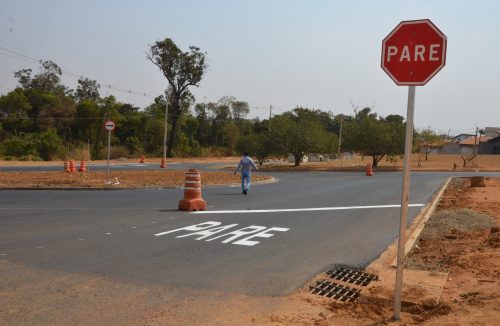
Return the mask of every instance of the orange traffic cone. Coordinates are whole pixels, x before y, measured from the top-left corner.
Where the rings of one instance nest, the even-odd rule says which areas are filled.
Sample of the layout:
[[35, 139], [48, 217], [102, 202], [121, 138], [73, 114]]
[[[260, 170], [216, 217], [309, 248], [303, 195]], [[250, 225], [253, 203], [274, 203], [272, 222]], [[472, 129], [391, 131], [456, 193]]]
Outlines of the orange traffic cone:
[[373, 164], [367, 164], [366, 169], [366, 176], [373, 176], [372, 165]]
[[141, 155], [140, 160], [139, 164], [140, 163], [145, 163], [145, 159], [144, 155]]
[[69, 163], [69, 172], [75, 172], [76, 170], [76, 168], [74, 160], [70, 160]]
[[64, 172], [70, 172], [69, 162], [66, 160], [64, 162]]
[[87, 172], [87, 169], [85, 160], [81, 160], [80, 166], [79, 169], [80, 172]]
[[189, 169], [187, 173], [186, 173], [184, 189], [184, 197], [179, 203], [179, 210], [188, 211], [206, 210], [206, 202], [202, 199], [201, 194], [201, 176], [200, 172], [196, 169]]
[[166, 160], [163, 158], [162, 158], [160, 166], [160, 168], [165, 168], [167, 167]]

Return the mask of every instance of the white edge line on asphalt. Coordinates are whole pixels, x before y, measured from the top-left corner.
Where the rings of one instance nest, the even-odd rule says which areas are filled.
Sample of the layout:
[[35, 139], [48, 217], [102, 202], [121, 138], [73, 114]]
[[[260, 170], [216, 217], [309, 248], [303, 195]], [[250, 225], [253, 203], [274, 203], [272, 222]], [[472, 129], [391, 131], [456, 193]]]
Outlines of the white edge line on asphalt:
[[[196, 211], [190, 213], [192, 214], [230, 214], [253, 213], [264, 213], [287, 212], [315, 211], [326, 211], [341, 210], [364, 209], [389, 208], [400, 208], [402, 205], [375, 205], [371, 206], [358, 206], [336, 207], [331, 207], [309, 208], [283, 209], [276, 209], [254, 210], [230, 210], [208, 211]], [[408, 207], [420, 207], [425, 206], [425, 204], [409, 204]]]

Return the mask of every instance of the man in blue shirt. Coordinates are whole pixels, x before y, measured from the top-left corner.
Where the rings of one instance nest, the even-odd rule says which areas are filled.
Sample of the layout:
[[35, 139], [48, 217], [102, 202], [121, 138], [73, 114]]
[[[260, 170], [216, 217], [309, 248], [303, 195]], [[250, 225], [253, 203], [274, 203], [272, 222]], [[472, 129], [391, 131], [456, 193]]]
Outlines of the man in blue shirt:
[[[235, 174], [239, 171], [241, 170], [242, 189], [242, 193], [246, 196], [251, 184], [251, 172], [252, 166], [255, 170], [259, 170], [258, 169], [254, 162], [249, 156], [248, 152], [244, 152], [243, 157], [240, 161], [234, 173]], [[246, 187], [245, 184], [245, 179], [246, 181]]]

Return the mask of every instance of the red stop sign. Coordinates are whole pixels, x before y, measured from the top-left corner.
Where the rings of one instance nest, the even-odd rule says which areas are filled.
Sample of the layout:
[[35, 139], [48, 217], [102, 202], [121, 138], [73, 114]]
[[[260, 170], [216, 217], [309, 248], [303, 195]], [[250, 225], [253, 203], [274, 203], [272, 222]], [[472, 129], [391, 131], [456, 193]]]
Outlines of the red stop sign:
[[429, 20], [402, 21], [382, 42], [382, 54], [381, 67], [394, 81], [397, 85], [424, 85], [440, 70], [445, 66], [447, 37]]

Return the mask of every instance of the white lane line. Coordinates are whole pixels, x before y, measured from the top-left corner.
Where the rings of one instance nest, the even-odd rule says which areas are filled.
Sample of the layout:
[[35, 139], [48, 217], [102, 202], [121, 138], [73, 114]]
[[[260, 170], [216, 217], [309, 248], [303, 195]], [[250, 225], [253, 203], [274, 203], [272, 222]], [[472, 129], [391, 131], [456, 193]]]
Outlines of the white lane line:
[[9, 254], [4, 253], [0, 253], [0, 256], [6, 256]]
[[109, 233], [104, 233], [107, 235], [111, 235], [111, 233], [107, 232]]
[[[254, 210], [230, 210], [208, 211], [196, 211], [190, 213], [192, 214], [228, 214], [251, 213], [264, 213], [287, 212], [315, 211], [324, 211], [343, 210], [366, 209], [389, 208], [400, 208], [402, 205], [375, 205], [371, 206], [358, 206], [336, 207], [331, 207], [309, 208], [283, 209], [276, 209]], [[425, 204], [409, 204], [408, 207], [420, 207], [425, 206]]]
[[38, 249], [43, 249], [45, 247], [37, 246], [39, 247], [35, 247]]
[[131, 229], [136, 229], [138, 227], [132, 226]]
[[79, 238], [78, 240], [80, 241], [84, 241], [84, 238]]

